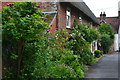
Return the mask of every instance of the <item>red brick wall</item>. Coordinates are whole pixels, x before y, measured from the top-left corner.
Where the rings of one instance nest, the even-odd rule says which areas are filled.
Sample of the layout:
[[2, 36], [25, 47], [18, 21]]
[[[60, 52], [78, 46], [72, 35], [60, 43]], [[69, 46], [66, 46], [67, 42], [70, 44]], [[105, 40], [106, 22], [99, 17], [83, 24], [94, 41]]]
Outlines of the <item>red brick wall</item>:
[[51, 27], [51, 31], [49, 32], [54, 32], [58, 29], [57, 24], [57, 16], [56, 16], [52, 23]]
[[67, 3], [60, 3], [60, 8], [58, 8], [58, 23], [59, 21], [58, 27], [61, 29], [66, 29], [66, 9], [69, 7], [71, 10], [71, 27], [73, 27], [74, 20], [77, 19], [78, 19], [79, 16], [78, 13], [77, 9], [75, 8], [71, 5]]
[[[106, 17], [105, 21], [112, 26], [115, 32], [117, 33], [118, 29], [119, 25], [118, 27], [119, 23], [118, 25], [118, 17]], [[100, 18], [98, 18], [98, 21], [100, 21]]]
[[[52, 5], [53, 7], [53, 3], [49, 2], [38, 2], [38, 5], [41, 7], [39, 9], [43, 11], [51, 11], [51, 9], [53, 9]], [[2, 2], [2, 6], [6, 6], [8, 4], [13, 3], [15, 2]]]
[[[52, 33], [54, 29], [55, 31], [57, 28], [60, 29], [66, 29], [66, 10], [68, 6], [71, 10], [71, 17], [72, 15], [71, 23], [71, 27], [73, 27], [74, 20], [77, 19], [78, 20], [80, 14], [82, 17], [83, 24], [86, 24], [92, 22], [89, 18], [90, 17], [87, 17], [84, 13], [80, 11], [76, 8], [70, 4], [66, 2], [62, 3], [60, 3], [60, 9], [58, 6], [58, 17], [55, 18], [57, 19], [53, 22], [52, 27]], [[38, 5], [40, 6], [40, 10], [45, 11], [52, 11], [54, 7], [53, 8], [54, 4], [50, 2], [39, 2]], [[6, 2], [2, 4], [4, 6], [9, 3], [11, 2]]]

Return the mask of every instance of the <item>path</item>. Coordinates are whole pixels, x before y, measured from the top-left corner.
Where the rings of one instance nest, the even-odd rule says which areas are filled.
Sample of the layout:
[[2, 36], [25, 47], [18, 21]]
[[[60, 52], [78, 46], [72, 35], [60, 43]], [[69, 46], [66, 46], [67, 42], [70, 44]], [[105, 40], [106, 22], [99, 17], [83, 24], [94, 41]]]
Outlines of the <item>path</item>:
[[[103, 55], [106, 57], [103, 57], [103, 58], [99, 60], [99, 62], [90, 67], [88, 71], [85, 73], [85, 77], [90, 79], [91, 78], [111, 78], [111, 79], [109, 80], [114, 80], [114, 79], [112, 79], [113, 78], [118, 78], [118, 74], [120, 78], [120, 75], [117, 73], [120, 72], [120, 70], [118, 68], [120, 65], [120, 58], [119, 60], [120, 57], [119, 58], [118, 54], [120, 55], [120, 53], [112, 53], [113, 54], [109, 54]], [[120, 80], [119, 79], [115, 79], [115, 80]], [[100, 79], [102, 80], [104, 79]]]

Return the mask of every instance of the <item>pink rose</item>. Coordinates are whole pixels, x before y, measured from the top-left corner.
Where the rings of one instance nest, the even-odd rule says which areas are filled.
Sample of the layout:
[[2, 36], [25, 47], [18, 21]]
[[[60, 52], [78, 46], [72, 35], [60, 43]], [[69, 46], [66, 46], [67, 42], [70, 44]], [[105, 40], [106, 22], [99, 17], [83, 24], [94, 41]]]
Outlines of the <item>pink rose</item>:
[[37, 8], [40, 8], [40, 5], [38, 5]]
[[47, 32], [50, 32], [51, 30], [52, 29], [48, 29]]
[[8, 6], [12, 6], [14, 4], [11, 3], [9, 4], [6, 5]]

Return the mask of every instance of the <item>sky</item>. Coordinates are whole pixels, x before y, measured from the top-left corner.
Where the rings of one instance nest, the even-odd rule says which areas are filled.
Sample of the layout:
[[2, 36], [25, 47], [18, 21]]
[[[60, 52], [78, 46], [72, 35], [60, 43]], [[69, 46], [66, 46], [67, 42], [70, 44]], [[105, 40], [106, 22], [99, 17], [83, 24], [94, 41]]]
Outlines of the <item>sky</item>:
[[118, 3], [120, 0], [83, 0], [91, 10], [95, 15], [97, 17], [99, 17], [101, 12], [104, 12], [105, 11], [107, 17], [113, 17], [118, 16]]

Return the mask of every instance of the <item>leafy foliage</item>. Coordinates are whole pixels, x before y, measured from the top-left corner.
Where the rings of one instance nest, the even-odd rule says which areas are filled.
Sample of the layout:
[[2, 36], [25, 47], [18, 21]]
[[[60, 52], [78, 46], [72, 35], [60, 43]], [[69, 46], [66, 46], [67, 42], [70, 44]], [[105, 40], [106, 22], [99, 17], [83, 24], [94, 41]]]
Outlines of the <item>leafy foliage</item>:
[[98, 31], [99, 31], [101, 35], [99, 41], [101, 47], [103, 51], [103, 53], [108, 53], [114, 40], [114, 32], [112, 28], [109, 24], [101, 24], [98, 29]]
[[109, 51], [113, 41], [110, 37], [111, 36], [107, 34], [103, 34], [102, 36], [101, 34], [101, 38], [100, 41], [102, 49], [104, 53], [108, 53], [108, 51]]
[[109, 25], [111, 24], [102, 24], [98, 27], [98, 32], [99, 30], [100, 34], [106, 34], [110, 35], [110, 38], [113, 39], [114, 39], [114, 32], [111, 26]]
[[81, 61], [85, 64], [92, 65], [90, 64], [94, 63], [94, 56], [90, 49], [91, 48], [90, 45], [91, 42], [98, 39], [99, 35], [98, 36], [98, 32], [93, 29], [88, 25], [85, 24], [81, 25], [76, 22], [75, 23], [75, 28], [72, 32], [71, 37], [69, 44], [69, 48], [70, 47], [72, 51], [73, 49], [74, 54], [80, 54], [81, 58]]
[[[22, 62], [24, 62], [23, 59], [23, 55], [25, 55], [25, 51], [26, 49], [30, 50], [26, 47], [30, 44], [34, 44], [40, 40], [42, 39], [40, 37], [44, 36], [44, 31], [45, 33], [46, 29], [48, 29], [47, 23], [45, 23], [43, 17], [44, 19], [44, 14], [41, 13], [41, 11], [38, 11], [37, 5], [36, 3], [26, 2], [16, 2], [14, 3], [7, 5], [9, 6], [4, 7], [2, 11], [3, 15], [2, 20], [3, 28], [2, 26], [3, 30], [3, 44], [4, 46], [3, 47], [5, 51], [4, 51], [3, 55], [8, 55], [8, 57], [8, 58], [13, 59], [12, 61], [16, 60], [16, 63], [14, 67], [18, 69], [16, 70], [11, 70], [16, 74], [14, 74], [16, 77], [17, 79], [20, 74], [20, 73], [22, 66]], [[7, 45], [4, 45], [5, 44], [10, 43], [8, 48]], [[35, 47], [35, 45], [32, 46]], [[31, 51], [34, 52], [34, 51], [35, 50]], [[11, 57], [9, 57], [10, 54]], [[34, 54], [33, 52], [32, 55]]]
[[101, 55], [101, 51], [99, 50], [98, 50], [94, 51], [95, 58], [96, 56], [98, 59]]
[[[45, 23], [44, 18], [45, 14], [42, 14], [38, 9], [40, 6], [37, 5], [37, 3], [25, 2], [16, 2], [12, 4], [7, 5], [9, 6], [3, 8], [3, 18], [2, 16], [3, 24], [3, 44], [10, 44], [8, 45], [3, 45], [4, 53], [3, 52], [5, 59], [7, 54], [7, 59], [9, 59], [14, 62], [10, 64], [16, 63], [15, 64], [11, 66], [7, 66], [6, 72], [8, 73], [5, 79], [14, 79], [12, 78], [23, 80], [27, 80], [45, 78], [84, 78], [84, 72], [87, 68], [86, 65], [90, 65], [94, 62], [94, 58], [93, 53], [91, 53], [90, 47], [90, 43], [95, 40], [98, 39], [98, 33], [88, 25], [83, 25], [75, 24], [76, 28], [71, 32], [73, 34], [70, 34], [64, 30], [60, 31], [57, 31], [54, 33], [47, 32], [48, 27], [46, 21]], [[89, 26], [87, 27], [84, 26]]]

